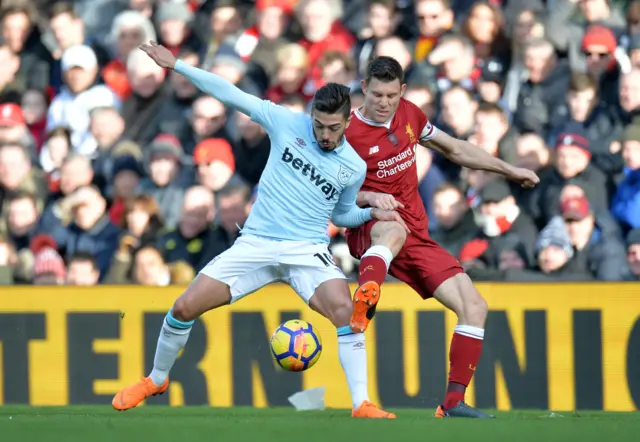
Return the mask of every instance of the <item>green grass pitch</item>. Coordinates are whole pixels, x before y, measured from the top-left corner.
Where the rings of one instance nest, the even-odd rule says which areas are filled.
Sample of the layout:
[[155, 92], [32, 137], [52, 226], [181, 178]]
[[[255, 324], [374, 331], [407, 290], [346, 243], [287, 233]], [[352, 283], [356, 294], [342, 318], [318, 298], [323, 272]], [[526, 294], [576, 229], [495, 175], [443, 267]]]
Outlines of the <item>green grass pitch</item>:
[[195, 441], [252, 442], [411, 442], [415, 441], [462, 442], [553, 442], [623, 442], [640, 441], [640, 413], [607, 413], [601, 412], [559, 413], [562, 417], [549, 417], [549, 412], [533, 411], [498, 412], [496, 420], [434, 419], [431, 410], [397, 410], [398, 420], [353, 420], [348, 410], [330, 410], [319, 412], [297, 412], [292, 408], [256, 409], [252, 408], [166, 407], [142, 407], [124, 412], [117, 412], [108, 407], [43, 407], [0, 406], [0, 440], [18, 442], [187, 442]]

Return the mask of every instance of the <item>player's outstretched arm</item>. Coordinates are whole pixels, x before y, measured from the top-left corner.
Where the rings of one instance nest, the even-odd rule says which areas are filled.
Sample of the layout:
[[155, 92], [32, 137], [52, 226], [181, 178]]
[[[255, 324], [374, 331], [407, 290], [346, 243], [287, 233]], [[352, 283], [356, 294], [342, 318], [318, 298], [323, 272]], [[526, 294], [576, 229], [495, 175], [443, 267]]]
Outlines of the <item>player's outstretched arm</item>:
[[262, 102], [260, 98], [244, 92], [225, 79], [219, 76], [177, 60], [169, 50], [155, 42], [151, 41], [150, 43], [141, 45], [140, 48], [161, 67], [174, 70], [186, 78], [202, 91], [212, 96], [227, 106], [234, 108], [251, 117], [252, 113], [260, 109]]
[[500, 174], [510, 179], [519, 183], [524, 187], [531, 188], [539, 183], [539, 178], [532, 170], [516, 167], [497, 158], [489, 154], [485, 150], [466, 141], [454, 138], [450, 136], [442, 131], [437, 131], [431, 138], [420, 140], [420, 144], [425, 147], [435, 150], [441, 153], [448, 159], [454, 163], [471, 169], [488, 171]]

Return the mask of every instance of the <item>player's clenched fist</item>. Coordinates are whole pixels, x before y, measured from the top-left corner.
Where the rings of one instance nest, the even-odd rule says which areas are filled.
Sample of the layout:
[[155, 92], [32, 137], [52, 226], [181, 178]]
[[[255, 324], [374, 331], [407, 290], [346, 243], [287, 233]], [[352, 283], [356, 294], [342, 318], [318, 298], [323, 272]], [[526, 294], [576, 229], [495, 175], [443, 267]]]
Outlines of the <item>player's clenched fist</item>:
[[385, 210], [394, 210], [398, 208], [404, 208], [404, 205], [395, 199], [393, 195], [389, 194], [373, 192], [361, 192], [364, 194], [365, 200], [368, 206]]
[[528, 169], [515, 167], [509, 171], [508, 178], [518, 183], [525, 188], [532, 188], [536, 186], [540, 181], [539, 177], [532, 171]]
[[149, 44], [142, 44], [139, 48], [143, 51], [161, 67], [164, 68], [173, 69], [177, 61], [175, 57], [168, 49], [154, 41], [150, 41]]
[[373, 208], [371, 212], [372, 218], [381, 221], [394, 221], [398, 223], [405, 229], [408, 234], [410, 231], [403, 219], [401, 217], [399, 213], [394, 210], [385, 210], [377, 208]]

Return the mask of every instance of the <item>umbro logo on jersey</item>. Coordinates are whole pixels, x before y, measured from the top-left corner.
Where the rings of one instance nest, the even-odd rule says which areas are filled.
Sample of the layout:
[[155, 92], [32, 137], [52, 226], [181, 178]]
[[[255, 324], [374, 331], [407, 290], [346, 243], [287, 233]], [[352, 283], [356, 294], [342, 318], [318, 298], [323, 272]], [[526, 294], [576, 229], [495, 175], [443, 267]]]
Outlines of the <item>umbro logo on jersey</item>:
[[377, 146], [370, 147], [369, 151], [369, 155], [372, 155], [379, 152], [379, 146], [375, 145]]
[[340, 191], [329, 182], [316, 170], [314, 166], [302, 159], [294, 156], [292, 152], [290, 152], [288, 148], [285, 148], [281, 159], [285, 164], [289, 164], [295, 171], [297, 171], [310, 180], [312, 184], [319, 188], [325, 195], [327, 200], [331, 200]]

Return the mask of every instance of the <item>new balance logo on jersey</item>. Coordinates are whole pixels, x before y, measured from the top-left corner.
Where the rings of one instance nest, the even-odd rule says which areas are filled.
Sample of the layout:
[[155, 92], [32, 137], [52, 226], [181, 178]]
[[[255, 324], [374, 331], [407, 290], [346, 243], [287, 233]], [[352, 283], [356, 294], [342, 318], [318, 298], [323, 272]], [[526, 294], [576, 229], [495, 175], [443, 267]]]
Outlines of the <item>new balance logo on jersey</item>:
[[369, 155], [372, 155], [379, 152], [379, 146], [375, 145], [377, 146], [370, 147], [369, 151]]
[[319, 188], [325, 195], [327, 200], [331, 200], [337, 194], [339, 190], [334, 187], [334, 185], [327, 181], [311, 164], [307, 163], [302, 159], [294, 156], [289, 150], [288, 148], [285, 148], [281, 159], [286, 164], [290, 164], [293, 169], [300, 172], [304, 177], [308, 177], [312, 184]]

